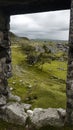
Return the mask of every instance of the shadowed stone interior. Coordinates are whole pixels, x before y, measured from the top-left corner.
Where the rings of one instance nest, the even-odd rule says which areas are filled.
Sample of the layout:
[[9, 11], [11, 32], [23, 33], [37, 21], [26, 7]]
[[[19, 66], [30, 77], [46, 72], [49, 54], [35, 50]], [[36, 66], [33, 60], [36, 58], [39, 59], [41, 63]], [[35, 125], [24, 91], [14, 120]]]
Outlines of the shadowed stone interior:
[[71, 125], [69, 124], [73, 125], [73, 0], [72, 1], [71, 5], [71, 9], [70, 24], [69, 39], [69, 46], [68, 61], [68, 67], [67, 80], [66, 87], [67, 101], [67, 107], [66, 112], [67, 110], [67, 117], [66, 115], [67, 120], [66, 118], [67, 124]]
[[10, 44], [9, 36], [8, 32], [9, 34], [10, 24], [9, 26], [10, 19], [9, 15], [7, 15], [2, 12], [0, 12], [0, 94], [5, 95], [3, 96], [8, 96], [8, 85], [7, 78], [11, 77], [11, 53]]
[[11, 15], [14, 14], [19, 14], [30, 13], [41, 12], [48, 11], [59, 10], [70, 9], [71, 1], [72, 0], [62, 0], [64, 1], [60, 0], [9, 0], [11, 1], [7, 0], [0, 0], [0, 9], [2, 9], [6, 12]]
[[10, 91], [9, 93], [7, 78], [11, 77], [11, 50], [10, 45], [9, 34], [10, 24], [9, 26], [10, 19], [10, 15], [19, 14], [31, 13], [40, 12], [49, 11], [60, 10], [69, 9], [71, 8], [70, 28], [69, 39], [69, 47], [68, 62], [68, 66], [67, 81], [66, 88], [67, 86], [66, 92], [67, 96], [67, 100], [66, 117], [66, 123], [70, 125], [73, 125], [73, 0], [71, 5], [71, 0], [38, 0], [5, 0], [0, 0], [0, 98], [1, 96], [0, 101], [1, 107], [6, 104], [6, 101], [4, 101], [4, 97], [6, 99], [9, 95]]

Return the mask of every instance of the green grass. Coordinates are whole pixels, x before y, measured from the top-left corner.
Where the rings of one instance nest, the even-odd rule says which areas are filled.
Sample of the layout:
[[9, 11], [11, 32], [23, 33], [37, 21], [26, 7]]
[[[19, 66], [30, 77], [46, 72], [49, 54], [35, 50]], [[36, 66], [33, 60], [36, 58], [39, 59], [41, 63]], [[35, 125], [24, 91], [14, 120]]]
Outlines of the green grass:
[[59, 79], [66, 80], [67, 68], [67, 62], [65, 61], [66, 62], [56, 61], [57, 60], [53, 61], [50, 63], [45, 63], [43, 66], [43, 71], [48, 73], [48, 75], [49, 73], [51, 77], [53, 74], [53, 76], [58, 78]]
[[[26, 128], [25, 128], [22, 126], [10, 124], [3, 121], [0, 121], [0, 130], [27, 130]], [[71, 127], [59, 127], [55, 128], [55, 127], [46, 126], [46, 127], [39, 129], [42, 130], [72, 130], [73, 128]], [[35, 130], [37, 129], [32, 128], [31, 130]], [[28, 129], [29, 130], [31, 129]]]
[[8, 123], [4, 121], [0, 120], [0, 130], [25, 130], [25, 128], [23, 126], [15, 125]]
[[[13, 72], [13, 76], [10, 80], [9, 78], [9, 86], [13, 88], [12, 93], [17, 95], [21, 97], [22, 101], [22, 102], [31, 103], [32, 105], [32, 109], [36, 107], [40, 107], [44, 108], [53, 107], [60, 108], [58, 107], [66, 108], [66, 93], [65, 91], [66, 87], [65, 83], [67, 70], [67, 63], [66, 61], [64, 62], [56, 60], [52, 61], [49, 63], [45, 63], [41, 66], [37, 66], [33, 65], [34, 66], [29, 66], [26, 62], [26, 56], [23, 52], [20, 47], [16, 46], [12, 47], [12, 60]], [[0, 130], [25, 130], [25, 128], [19, 126], [15, 126], [2, 121], [0, 121]], [[70, 128], [65, 127], [63, 128], [59, 128], [47, 127], [45, 128], [41, 128], [41, 130], [59, 130], [57, 129], [64, 130], [73, 130]], [[50, 45], [53, 46], [53, 44]], [[58, 56], [60, 56], [59, 53]]]
[[56, 127], [51, 127], [47, 126], [47, 127], [42, 128], [39, 130], [73, 130], [73, 127], [60, 127], [54, 128]]
[[[56, 61], [51, 61], [51, 63], [45, 63], [43, 66], [42, 72], [39, 65], [39, 67], [34, 66], [30, 66], [25, 62], [26, 58], [26, 56], [21, 50], [21, 48], [17, 47], [12, 47], [12, 55], [13, 61], [12, 59], [13, 69], [13, 76], [10, 80], [9, 78], [9, 86], [14, 88], [12, 92], [12, 93], [20, 96], [23, 102], [30, 103], [32, 104], [32, 108], [39, 107], [45, 108], [52, 107], [60, 107], [65, 108], [66, 104], [65, 86], [66, 72], [67, 64], [66, 62]], [[63, 68], [65, 70], [63, 70], [59, 68]], [[31, 87], [31, 88], [29, 87], [30, 85]]]

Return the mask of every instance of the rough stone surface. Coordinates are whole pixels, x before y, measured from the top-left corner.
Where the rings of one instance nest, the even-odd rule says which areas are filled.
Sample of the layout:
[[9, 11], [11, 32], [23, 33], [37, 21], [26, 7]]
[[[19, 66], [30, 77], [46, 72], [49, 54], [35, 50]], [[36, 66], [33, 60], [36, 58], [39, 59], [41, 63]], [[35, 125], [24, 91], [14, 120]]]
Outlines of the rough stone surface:
[[22, 107], [26, 110], [32, 109], [31, 108], [32, 105], [30, 104], [21, 103]]
[[5, 98], [2, 94], [0, 97], [0, 107], [4, 106], [5, 104], [6, 106], [6, 96]]
[[24, 111], [23, 107], [18, 103], [12, 103], [10, 104], [9, 104], [1, 108], [0, 113], [0, 118], [4, 120], [5, 121], [15, 124], [17, 124], [25, 126], [28, 116], [27, 115]]
[[11, 94], [12, 93], [9, 93], [8, 98], [9, 100], [13, 100], [19, 102], [21, 101], [21, 98], [19, 96]]
[[10, 16], [5, 14], [4, 13], [0, 11], [0, 95], [3, 95], [7, 97], [9, 92], [7, 78], [11, 77], [11, 51], [10, 46], [9, 33], [10, 25], [9, 24], [10, 20]]
[[[36, 128], [40, 128], [44, 126], [50, 125], [51, 126], [63, 126], [64, 125], [64, 121], [60, 116], [58, 113], [59, 109], [58, 110], [54, 108], [43, 109], [41, 108], [35, 108], [33, 111], [29, 110], [27, 111], [28, 115], [30, 118], [32, 125], [36, 127]], [[64, 110], [59, 110], [62, 111]]]
[[[22, 104], [16, 103], [8, 103], [7, 105], [0, 107], [0, 119], [2, 119], [7, 122], [13, 123], [14, 124], [18, 124], [20, 125], [33, 127], [38, 129], [43, 127], [46, 126], [60, 127], [64, 126], [65, 119], [66, 113], [66, 111], [65, 110], [61, 108], [57, 109], [53, 108], [44, 109], [40, 108], [36, 108], [32, 111], [33, 110], [27, 110], [25, 114], [24, 109], [24, 108]], [[29, 123], [30, 120], [30, 125]]]
[[57, 111], [61, 119], [64, 120], [66, 117], [66, 110], [65, 110], [61, 108], [60, 108], [58, 109], [57, 110]]
[[31, 119], [33, 115], [33, 111], [31, 110], [27, 110], [27, 113], [30, 119]]
[[70, 20], [70, 24], [69, 39], [69, 46], [68, 61], [68, 65], [67, 78], [66, 89], [67, 101], [66, 116], [66, 123], [69, 125], [73, 125], [73, 0], [71, 2], [71, 9]]

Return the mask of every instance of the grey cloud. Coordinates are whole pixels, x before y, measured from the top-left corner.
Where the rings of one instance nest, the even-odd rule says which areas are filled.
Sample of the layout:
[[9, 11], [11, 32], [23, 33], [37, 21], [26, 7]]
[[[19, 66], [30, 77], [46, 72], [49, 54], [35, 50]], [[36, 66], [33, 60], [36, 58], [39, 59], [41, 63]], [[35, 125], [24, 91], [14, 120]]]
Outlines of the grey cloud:
[[29, 38], [39, 38], [43, 39], [41, 38], [47, 39], [45, 38], [50, 39], [61, 39], [65, 40], [66, 39], [67, 41], [69, 32], [69, 27], [70, 11], [68, 10], [66, 11], [60, 11], [56, 12], [58, 11], [52, 12], [40, 13], [24, 15], [12, 16], [11, 19], [11, 24], [10, 22], [11, 27], [11, 31], [12, 31], [18, 35], [21, 36], [25, 36]]

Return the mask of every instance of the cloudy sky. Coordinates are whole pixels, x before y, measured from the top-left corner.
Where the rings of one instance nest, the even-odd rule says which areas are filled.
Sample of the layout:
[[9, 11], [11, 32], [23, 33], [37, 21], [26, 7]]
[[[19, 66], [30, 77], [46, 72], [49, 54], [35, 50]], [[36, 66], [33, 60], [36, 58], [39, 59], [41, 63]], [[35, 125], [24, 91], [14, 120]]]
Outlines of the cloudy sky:
[[15, 33], [17, 35], [27, 37], [31, 39], [38, 39], [36, 38], [45, 39], [53, 39], [64, 40], [68, 40], [69, 34], [69, 27], [70, 11], [68, 10], [64, 10], [66, 11], [59, 11], [51, 12], [41, 13], [29, 14], [21, 15], [11, 16], [11, 21], [10, 23], [11, 27], [11, 31]]

